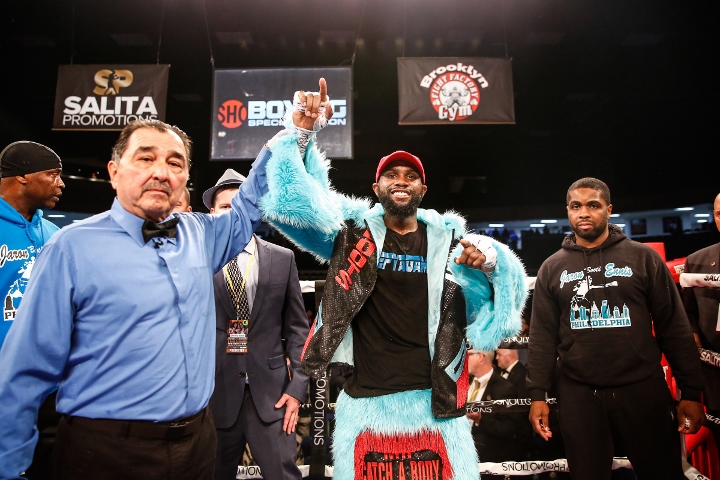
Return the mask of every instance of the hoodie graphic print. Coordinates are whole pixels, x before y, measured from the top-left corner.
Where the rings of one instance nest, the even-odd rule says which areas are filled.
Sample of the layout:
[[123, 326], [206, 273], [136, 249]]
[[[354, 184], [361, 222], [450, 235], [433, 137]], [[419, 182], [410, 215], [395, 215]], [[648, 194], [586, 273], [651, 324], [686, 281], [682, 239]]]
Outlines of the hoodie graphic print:
[[604, 266], [586, 267], [582, 271], [568, 273], [566, 269], [560, 276], [560, 288], [571, 286], [574, 293], [570, 301], [570, 315], [569, 320], [571, 329], [630, 327], [631, 323], [630, 311], [626, 303], [612, 305], [607, 298], [595, 299], [592, 290], [597, 289], [607, 290], [606, 289], [618, 286], [618, 281], [611, 278], [619, 276], [631, 277], [634, 271], [628, 266], [617, 268], [613, 262], [608, 262]]
[[30, 223], [22, 215], [3, 199], [0, 198], [0, 302], [2, 302], [2, 322], [0, 322], [0, 344], [1, 346], [13, 321], [29, 280], [33, 264], [38, 254], [51, 235], [58, 230], [57, 226], [42, 217], [42, 210], [37, 210]]
[[622, 386], [654, 377], [662, 378], [661, 353], [665, 354], [678, 380], [688, 390], [699, 390], [702, 385], [697, 366], [697, 352], [677, 288], [666, 264], [653, 249], [627, 238], [617, 226], [609, 225], [609, 237], [600, 246], [590, 249], [577, 245], [573, 234], [566, 237], [560, 250], [547, 259], [539, 269], [534, 292], [530, 327], [528, 388], [534, 400], [541, 399], [551, 386], [552, 373], [556, 366], [571, 380], [599, 387]]

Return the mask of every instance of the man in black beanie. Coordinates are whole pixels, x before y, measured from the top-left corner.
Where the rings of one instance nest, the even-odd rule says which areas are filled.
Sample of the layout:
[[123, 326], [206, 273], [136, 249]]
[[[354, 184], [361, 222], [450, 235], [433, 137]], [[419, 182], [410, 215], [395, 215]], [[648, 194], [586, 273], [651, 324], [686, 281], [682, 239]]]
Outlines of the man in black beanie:
[[[0, 154], [0, 236], [0, 291], [3, 307], [3, 320], [0, 324], [0, 347], [4, 341], [26, 288], [30, 271], [38, 254], [52, 234], [58, 230], [57, 226], [43, 218], [42, 208], [53, 208], [59, 199], [65, 186], [61, 178], [62, 166], [59, 156], [48, 147], [31, 141], [20, 141], [8, 145]], [[40, 437], [31, 466], [26, 473], [29, 478], [49, 478], [52, 461], [52, 446], [55, 434], [48, 435], [44, 430], [53, 431], [59, 419], [55, 409], [55, 392], [47, 397], [40, 410], [38, 424]]]
[[60, 176], [62, 169], [61, 161], [57, 154], [46, 146], [31, 141], [21, 141], [10, 144], [0, 154], [0, 223], [3, 233], [0, 247], [5, 253], [0, 261], [0, 292], [4, 300], [3, 321], [0, 327], [0, 347], [4, 340], [22, 296], [27, 277], [21, 286], [17, 281], [32, 264], [44, 244], [59, 227], [43, 218], [42, 208], [53, 208], [59, 199], [65, 186]]

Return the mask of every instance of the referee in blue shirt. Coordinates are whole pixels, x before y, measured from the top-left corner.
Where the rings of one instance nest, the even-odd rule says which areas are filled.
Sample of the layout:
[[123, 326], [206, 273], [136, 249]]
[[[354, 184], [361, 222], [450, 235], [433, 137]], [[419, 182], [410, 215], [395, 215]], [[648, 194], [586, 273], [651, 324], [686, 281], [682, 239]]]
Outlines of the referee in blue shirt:
[[54, 476], [61, 479], [212, 479], [215, 451], [215, 430], [207, 406], [213, 389], [215, 322], [212, 275], [241, 251], [262, 219], [257, 202], [266, 193], [265, 164], [271, 153], [264, 147], [232, 203], [232, 209], [221, 215], [193, 213], [171, 213], [186, 186], [190, 164], [190, 139], [179, 129], [159, 121], [145, 120], [130, 124], [121, 132], [107, 167], [117, 196], [110, 210], [69, 226], [54, 235], [37, 259], [25, 296], [0, 354], [0, 479], [16, 479], [29, 466], [38, 434], [35, 427], [39, 405], [57, 384], [57, 410], [64, 415], [57, 431]]

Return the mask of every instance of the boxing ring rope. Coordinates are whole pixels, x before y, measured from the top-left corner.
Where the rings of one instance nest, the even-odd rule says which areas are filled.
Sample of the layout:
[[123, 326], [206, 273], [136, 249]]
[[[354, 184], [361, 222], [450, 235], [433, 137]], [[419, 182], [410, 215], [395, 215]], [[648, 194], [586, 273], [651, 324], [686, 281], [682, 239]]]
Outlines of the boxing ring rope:
[[[479, 471], [484, 474], [509, 475], [514, 475], [518, 476], [539, 474], [545, 472], [568, 472], [566, 460], [562, 459], [551, 461], [502, 462], [498, 463], [478, 463]], [[262, 479], [259, 467], [255, 466], [250, 466], [246, 467], [239, 467], [236, 479]], [[683, 467], [686, 479], [695, 480], [710, 480], [709, 477], [704, 476], [693, 467], [686, 463], [684, 463]], [[631, 468], [629, 461], [625, 458], [613, 458], [613, 469], [624, 468]], [[303, 478], [309, 477], [310, 465], [301, 465], [299, 468]], [[332, 478], [333, 472], [333, 466], [325, 466], [324, 475], [325, 478]]]

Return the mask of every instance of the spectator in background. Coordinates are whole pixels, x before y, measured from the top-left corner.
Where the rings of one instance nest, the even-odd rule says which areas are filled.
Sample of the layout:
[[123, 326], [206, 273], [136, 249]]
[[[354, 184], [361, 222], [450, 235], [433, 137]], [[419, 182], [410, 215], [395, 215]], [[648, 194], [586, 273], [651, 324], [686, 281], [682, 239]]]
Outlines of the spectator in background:
[[518, 349], [513, 349], [498, 348], [496, 352], [495, 357], [497, 362], [499, 375], [505, 379], [509, 380], [515, 387], [520, 398], [526, 398], [527, 392], [525, 383], [527, 370], [523, 364], [519, 360]]
[[[480, 462], [524, 461], [527, 451], [527, 442], [530, 437], [531, 429], [527, 422], [523, 413], [502, 413], [482, 414], [478, 412], [467, 412], [467, 416], [471, 423], [471, 432], [479, 458]], [[468, 402], [474, 402], [518, 398], [518, 392], [511, 382], [501, 377], [493, 368], [493, 362], [494, 352], [488, 351], [468, 350], [468, 369], [472, 377], [468, 392]], [[496, 477], [483, 475], [482, 480], [489, 480]]]
[[[214, 275], [216, 327], [215, 387], [210, 403], [218, 438], [215, 466], [215, 480], [230, 480], [236, 477], [239, 464], [247, 443], [264, 479], [300, 479], [301, 475], [296, 463], [297, 448], [295, 431], [300, 405], [307, 397], [308, 376], [300, 371], [300, 355], [309, 330], [293, 252], [253, 236], [243, 251]], [[231, 215], [231, 202], [246, 178], [229, 168], [213, 187], [203, 193], [203, 202], [213, 215]]]
[[503, 229], [499, 236], [499, 241], [505, 244], [509, 245], [510, 235], [509, 230], [508, 232], [507, 228], [503, 228]]
[[190, 204], [191, 200], [190, 193], [187, 187], [184, 187], [183, 193], [173, 211], [178, 213], [185, 212], [192, 212], [192, 207]]
[[508, 246], [513, 250], [517, 250], [518, 248], [518, 244], [519, 238], [517, 234], [513, 229], [510, 233], [508, 242]]
[[[682, 293], [686, 312], [690, 321], [697, 346], [716, 352], [720, 352], [720, 288], [704, 288], [699, 285], [694, 288], [684, 288]], [[690, 274], [720, 274], [720, 242], [695, 252], [688, 256], [685, 263], [684, 272]], [[704, 379], [704, 401], [708, 414], [720, 418], [720, 368], [702, 362], [702, 371]], [[713, 213], [716, 227], [720, 231], [720, 193], [715, 197]], [[717, 448], [720, 449], [720, 431], [712, 429]]]
[[[0, 347], [4, 341], [25, 292], [32, 268], [43, 246], [58, 229], [56, 225], [45, 219], [41, 208], [53, 208], [58, 201], [65, 186], [61, 178], [62, 166], [59, 156], [48, 147], [31, 141], [20, 141], [8, 145], [0, 154], [0, 247], [3, 251], [0, 261], [0, 292], [3, 304], [3, 320], [0, 324]], [[59, 420], [55, 407], [56, 391], [52, 391], [44, 400], [40, 408], [37, 423], [39, 438], [31, 465], [25, 475], [29, 478], [45, 479], [50, 477], [52, 462], [52, 449], [55, 437], [55, 429]], [[51, 283], [42, 288], [52, 288]]]

